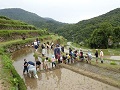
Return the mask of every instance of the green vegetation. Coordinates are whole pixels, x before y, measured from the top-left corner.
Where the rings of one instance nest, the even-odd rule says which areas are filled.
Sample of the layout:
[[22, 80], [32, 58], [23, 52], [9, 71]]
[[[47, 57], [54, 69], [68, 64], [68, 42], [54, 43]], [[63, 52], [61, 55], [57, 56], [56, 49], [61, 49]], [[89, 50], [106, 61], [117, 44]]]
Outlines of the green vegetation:
[[36, 61], [37, 59], [38, 61], [38, 55], [39, 57], [38, 53], [34, 52], [34, 55], [33, 55]]
[[16, 71], [13, 65], [12, 64], [12, 60], [11, 60], [9, 55], [4, 52], [5, 50], [1, 45], [0, 47], [0, 53], [2, 62], [1, 60], [1, 62], [3, 66], [2, 65], [3, 69], [2, 67], [1, 72], [2, 72], [0, 76], [1, 76], [2, 79], [6, 81], [8, 86], [9, 90], [18, 90], [16, 89], [22, 90], [26, 90], [26, 87], [24, 82]]
[[45, 30], [0, 30], [0, 37], [1, 39], [0, 40], [1, 42], [6, 41], [18, 39], [22, 39], [23, 37], [26, 38], [39, 37], [44, 35], [48, 35], [49, 33]]
[[118, 8], [116, 9], [111, 11], [107, 13], [102, 15], [88, 20], [84, 20], [79, 22], [75, 24], [72, 24], [66, 25], [63, 27], [59, 28], [56, 30], [54, 32], [65, 37], [67, 39], [74, 42], [79, 44], [79, 43], [83, 42], [85, 46], [88, 46], [92, 48], [116, 48], [120, 47], [120, 43], [119, 45], [120, 39], [120, 18], [119, 20], [120, 14], [120, 8]]
[[6, 30], [4, 29], [9, 30], [36, 30], [35, 26], [26, 24], [27, 23], [16, 20], [13, 20], [9, 18], [4, 16], [0, 16], [0, 29], [2, 29]]
[[38, 15], [24, 10], [19, 8], [11, 8], [9, 9], [1, 9], [0, 11], [0, 15], [6, 16], [13, 19], [18, 20], [20, 20], [32, 25], [36, 26], [38, 28], [44, 29], [44, 28], [50, 31], [50, 32], [64, 25], [66, 23], [62, 23], [54, 20], [50, 18], [43, 18], [39, 16]]
[[111, 61], [110, 64], [112, 65], [116, 65], [118, 64], [114, 61]]

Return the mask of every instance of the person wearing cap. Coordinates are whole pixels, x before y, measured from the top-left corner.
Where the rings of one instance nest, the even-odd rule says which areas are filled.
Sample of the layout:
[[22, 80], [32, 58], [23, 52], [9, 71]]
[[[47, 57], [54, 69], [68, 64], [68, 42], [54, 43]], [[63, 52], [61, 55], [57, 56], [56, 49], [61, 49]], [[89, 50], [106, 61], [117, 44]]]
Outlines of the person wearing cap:
[[35, 66], [35, 63], [32, 61], [28, 61], [28, 64]]

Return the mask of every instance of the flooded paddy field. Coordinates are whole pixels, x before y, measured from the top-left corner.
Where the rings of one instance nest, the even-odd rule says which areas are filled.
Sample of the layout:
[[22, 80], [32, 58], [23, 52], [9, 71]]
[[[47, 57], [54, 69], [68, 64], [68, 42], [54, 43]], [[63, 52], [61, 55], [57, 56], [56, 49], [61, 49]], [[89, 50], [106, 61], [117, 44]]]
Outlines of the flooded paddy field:
[[34, 50], [32, 49], [27, 49], [29, 48], [21, 50], [20, 50], [14, 53], [13, 56], [13, 60], [16, 60], [13, 63], [14, 66], [17, 71], [23, 80], [24, 80], [27, 87], [27, 90], [120, 90], [120, 89], [106, 84], [96, 80], [90, 78], [65, 68], [59, 67], [53, 69], [47, 70], [42, 70], [38, 72], [37, 71], [38, 77], [38, 79], [36, 79], [32, 77], [30, 78], [27, 74], [23, 75], [23, 63], [24, 63], [23, 59], [26, 58], [28, 62], [29, 60], [34, 62], [35, 60], [33, 56], [34, 52]]

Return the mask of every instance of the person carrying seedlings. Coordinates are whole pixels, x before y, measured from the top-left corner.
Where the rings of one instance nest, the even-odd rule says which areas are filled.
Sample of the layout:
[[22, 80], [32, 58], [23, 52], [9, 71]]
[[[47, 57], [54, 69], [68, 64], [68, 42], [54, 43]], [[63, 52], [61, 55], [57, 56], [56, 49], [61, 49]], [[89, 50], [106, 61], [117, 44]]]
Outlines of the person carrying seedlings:
[[68, 65], [70, 61], [71, 56], [70, 58], [70, 56], [67, 52], [66, 54], [67, 60]]
[[23, 73], [24, 75], [26, 70], [28, 74], [28, 63], [26, 59], [24, 59], [24, 63], [23, 67], [24, 65]]

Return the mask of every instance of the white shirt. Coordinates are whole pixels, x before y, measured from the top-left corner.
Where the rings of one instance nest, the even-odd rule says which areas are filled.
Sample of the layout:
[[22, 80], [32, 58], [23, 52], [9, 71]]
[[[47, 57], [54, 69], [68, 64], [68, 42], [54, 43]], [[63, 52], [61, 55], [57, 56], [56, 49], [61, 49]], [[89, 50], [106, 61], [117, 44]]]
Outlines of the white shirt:
[[100, 50], [100, 56], [103, 56], [104, 55], [102, 50], [101, 52]]
[[37, 45], [37, 42], [34, 42], [34, 45]]

